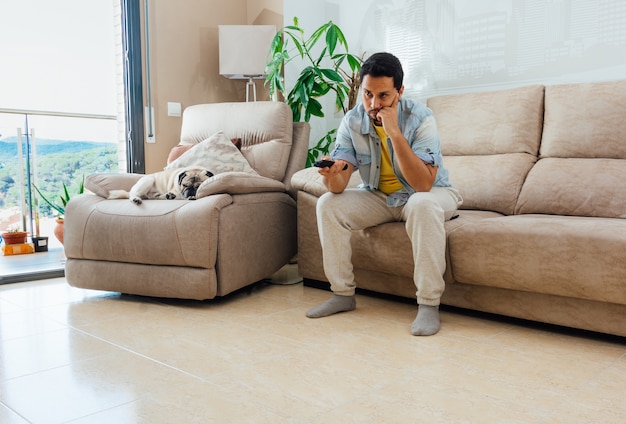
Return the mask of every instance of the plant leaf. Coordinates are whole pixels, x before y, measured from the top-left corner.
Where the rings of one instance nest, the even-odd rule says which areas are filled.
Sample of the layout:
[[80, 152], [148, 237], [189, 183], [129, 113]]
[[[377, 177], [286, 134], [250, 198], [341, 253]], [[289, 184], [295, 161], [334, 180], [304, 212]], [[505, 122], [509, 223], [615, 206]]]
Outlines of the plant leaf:
[[316, 44], [319, 39], [326, 30], [330, 23], [326, 23], [315, 30], [314, 32], [308, 40], [307, 43], [308, 46], [312, 46]]
[[312, 97], [309, 101], [307, 105], [306, 112], [307, 114], [319, 117], [324, 117], [324, 114], [322, 110], [322, 106], [320, 102], [313, 98]]
[[362, 62], [361, 59], [353, 55], [349, 54], [346, 57], [349, 65], [353, 73], [354, 72], [359, 71], [361, 67]]
[[337, 37], [338, 39], [337, 30], [337, 26], [333, 24], [334, 25], [330, 25], [326, 34], [326, 45], [331, 56], [333, 55], [337, 44]]
[[320, 53], [318, 57], [315, 61], [315, 66], [318, 67], [326, 55], [327, 49], [325, 46]]
[[64, 207], [48, 199], [40, 190], [34, 183], [33, 186], [37, 192], [40, 197], [51, 207], [56, 210], [59, 214], [64, 215], [65, 210]]
[[[285, 32], [285, 33], [294, 44], [299, 53], [299, 56], [303, 58], [305, 57], [305, 49], [300, 41], [300, 40], [297, 35], [290, 33], [292, 32]], [[286, 46], [287, 42], [285, 42]]]
[[270, 55], [271, 57], [275, 57], [276, 53], [281, 52], [283, 49], [283, 33], [278, 31], [272, 40], [272, 41], [270, 49]]
[[324, 76], [330, 80], [340, 83], [343, 83], [343, 79], [339, 73], [332, 69], [320, 69], [320, 71]]
[[346, 52], [349, 50], [347, 41], [343, 33], [339, 27], [340, 26], [334, 25], [333, 24], [333, 29], [336, 37], [341, 45], [345, 48]]

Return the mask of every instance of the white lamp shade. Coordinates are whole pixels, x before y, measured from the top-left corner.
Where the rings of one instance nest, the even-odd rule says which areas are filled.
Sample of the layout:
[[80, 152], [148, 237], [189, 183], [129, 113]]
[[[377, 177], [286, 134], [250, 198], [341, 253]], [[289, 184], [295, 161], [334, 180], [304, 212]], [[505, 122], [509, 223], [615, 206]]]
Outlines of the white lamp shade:
[[234, 79], [265, 78], [265, 68], [272, 40], [276, 34], [276, 27], [272, 25], [218, 25], [219, 37], [219, 73], [225, 77]]

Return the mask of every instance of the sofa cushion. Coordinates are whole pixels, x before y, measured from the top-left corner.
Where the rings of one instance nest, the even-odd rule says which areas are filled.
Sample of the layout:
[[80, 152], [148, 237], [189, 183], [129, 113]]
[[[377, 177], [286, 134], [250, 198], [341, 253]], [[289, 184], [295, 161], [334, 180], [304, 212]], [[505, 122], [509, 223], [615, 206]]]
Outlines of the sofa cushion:
[[626, 115], [626, 80], [619, 81], [547, 86], [545, 94], [545, 120], [540, 153], [541, 157], [580, 158], [601, 158], [626, 159], [626, 126], [624, 122]]
[[626, 160], [605, 159], [559, 158], [547, 158], [539, 160], [528, 175], [521, 192], [516, 209], [517, 214], [545, 214], [615, 218], [626, 218]]
[[528, 172], [536, 160], [542, 131], [544, 87], [539, 85], [491, 92], [461, 94], [438, 96], [428, 99], [428, 105], [433, 111], [436, 117], [441, 140], [441, 149], [444, 156], [444, 164], [449, 171], [451, 183], [459, 190], [464, 200], [461, 209], [478, 209], [495, 211], [507, 214], [513, 214], [519, 193]]
[[[229, 138], [242, 138], [241, 152], [251, 166], [259, 175], [281, 181], [284, 177], [291, 150], [293, 134], [292, 110], [283, 102], [234, 102], [233, 103], [203, 104], [191, 106], [184, 110], [181, 131], [181, 139], [179, 144], [186, 145], [199, 143], [220, 130]], [[239, 118], [246, 115], [245, 121]], [[210, 121], [205, 118], [211, 116]]]
[[521, 191], [516, 211], [520, 214], [533, 213], [618, 218], [626, 218], [626, 130], [624, 120], [626, 113], [626, 80], [622, 81], [548, 86], [545, 95], [545, 121], [539, 161], [531, 170]]
[[488, 155], [512, 153], [527, 153], [533, 155], [537, 154], [541, 137], [543, 114], [543, 103], [544, 87], [540, 85], [533, 85], [524, 87], [491, 92], [471, 93], [437, 96], [428, 99], [427, 105], [434, 112], [441, 139], [442, 155]]
[[448, 239], [452, 268], [455, 280], [461, 283], [472, 284], [614, 303], [626, 304], [626, 267], [606, 265], [623, 263], [623, 253], [626, 249], [626, 220], [597, 218], [539, 215], [517, 215], [482, 220], [461, 226], [450, 233]]
[[526, 176], [536, 161], [534, 156], [522, 153], [469, 156], [449, 156], [444, 158], [444, 164], [450, 170], [451, 182], [461, 193], [463, 200], [462, 209], [486, 210], [493, 211], [509, 215], [514, 213], [520, 191]]
[[243, 172], [256, 175], [257, 173], [250, 165], [246, 159], [235, 145], [222, 131], [218, 131], [197, 145], [185, 152], [178, 158], [164, 168], [169, 169], [182, 168], [192, 166], [200, 166], [205, 168], [214, 174], [219, 174], [225, 172]]

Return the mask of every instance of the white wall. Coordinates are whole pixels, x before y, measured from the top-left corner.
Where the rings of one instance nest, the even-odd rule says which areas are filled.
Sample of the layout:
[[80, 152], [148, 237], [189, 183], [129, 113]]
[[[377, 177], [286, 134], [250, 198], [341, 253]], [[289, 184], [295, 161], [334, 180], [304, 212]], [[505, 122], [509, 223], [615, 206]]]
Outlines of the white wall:
[[[351, 53], [368, 55], [378, 51], [389, 51], [399, 56], [405, 71], [405, 95], [422, 101], [434, 95], [475, 91], [487, 91], [537, 83], [548, 85], [563, 83], [600, 81], [626, 78], [626, 3], [622, 0], [325, 0], [283, 0], [284, 25], [290, 25], [296, 15], [308, 35], [323, 23], [332, 20], [341, 27], [348, 40]], [[341, 114], [323, 119], [312, 118], [311, 146], [330, 129], [338, 127]], [[286, 66], [287, 88], [299, 72], [297, 65]], [[332, 103], [329, 98], [324, 110], [332, 110]]]
[[[626, 3], [622, 0], [349, 0], [312, 0], [305, 2], [298, 0], [284, 0], [284, 16], [286, 24], [291, 23], [293, 16], [298, 16], [301, 25], [311, 31], [330, 18], [341, 27], [348, 38], [352, 53], [371, 53], [383, 50], [391, 51], [401, 59], [405, 69], [407, 94], [422, 99], [433, 95], [471, 91], [483, 91], [539, 83], [547, 85], [562, 83], [609, 80], [626, 78]], [[418, 61], [410, 62], [408, 57], [416, 57]]]

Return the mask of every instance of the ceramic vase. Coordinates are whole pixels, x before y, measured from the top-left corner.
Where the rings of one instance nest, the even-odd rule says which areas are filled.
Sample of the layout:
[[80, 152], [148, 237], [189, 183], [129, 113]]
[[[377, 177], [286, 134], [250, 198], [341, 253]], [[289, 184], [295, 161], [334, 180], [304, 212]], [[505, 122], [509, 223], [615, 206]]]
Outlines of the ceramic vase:
[[61, 244], [65, 243], [64, 242], [64, 219], [62, 218], [56, 218], [56, 225], [54, 229], [54, 234]]

